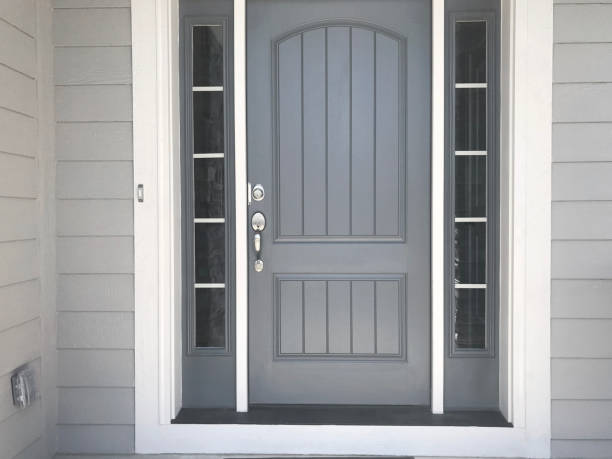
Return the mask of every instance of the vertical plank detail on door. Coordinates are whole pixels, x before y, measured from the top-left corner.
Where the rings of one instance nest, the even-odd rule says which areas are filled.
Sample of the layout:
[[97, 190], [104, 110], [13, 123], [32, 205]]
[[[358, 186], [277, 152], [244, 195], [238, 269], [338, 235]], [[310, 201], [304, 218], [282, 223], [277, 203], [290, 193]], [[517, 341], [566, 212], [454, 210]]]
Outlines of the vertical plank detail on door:
[[274, 281], [275, 287], [275, 355], [276, 359], [293, 358], [340, 358], [344, 359], [381, 358], [404, 358], [405, 302], [405, 284], [403, 275], [327, 274], [277, 274]]
[[310, 281], [304, 283], [304, 292], [305, 298], [304, 307], [305, 313], [304, 317], [305, 321], [304, 329], [305, 343], [304, 353], [309, 354], [323, 354], [327, 353], [327, 328], [326, 305], [326, 285], [325, 281]]
[[328, 175], [333, 178], [329, 183], [328, 196], [328, 236], [344, 236], [350, 233], [350, 174], [350, 121], [349, 117], [350, 109], [350, 74], [349, 27], [329, 27], [328, 32], [328, 73], [327, 77], [328, 129]]
[[280, 353], [285, 354], [295, 354], [303, 352], [302, 313], [303, 306], [302, 301], [303, 296], [302, 291], [302, 281], [285, 281], [280, 283], [280, 292]]
[[329, 354], [351, 354], [351, 336], [350, 323], [351, 319], [350, 304], [350, 281], [329, 281], [328, 301], [329, 303], [329, 321], [328, 325], [329, 333]]
[[360, 354], [375, 354], [375, 336], [374, 311], [375, 307], [374, 286], [374, 282], [370, 281], [360, 281], [352, 281], [353, 314], [351, 326], [353, 330], [353, 353]]
[[376, 339], [377, 337], [376, 348], [377, 352], [383, 354], [398, 354], [400, 351], [400, 346], [401, 338], [398, 334], [398, 329], [397, 324], [401, 319], [398, 304], [400, 304], [398, 282], [380, 281], [376, 281]]
[[[382, 34], [377, 33], [375, 46], [376, 66], [375, 90], [376, 94], [376, 117], [375, 121], [376, 131], [375, 160], [375, 200], [376, 217], [375, 226], [377, 235], [396, 235], [401, 230], [404, 201], [404, 194], [397, 191], [404, 188], [402, 171], [404, 166], [403, 159], [399, 153], [405, 148], [402, 144], [401, 128], [405, 125], [404, 112], [399, 102], [405, 100], [402, 95], [403, 89], [399, 84], [400, 64], [399, 47], [397, 41], [393, 40]], [[394, 88], [399, 88], [400, 96]]]
[[375, 100], [374, 35], [372, 31], [356, 28], [351, 28], [352, 40], [352, 61], [351, 72], [352, 76], [351, 113], [352, 122], [354, 126], [359, 126], [359, 129], [352, 129], [351, 207], [352, 229], [351, 235], [368, 236], [374, 235], [374, 186], [373, 175], [375, 136], [375, 126], [374, 113], [376, 104]]
[[405, 39], [366, 24], [347, 23], [343, 24], [321, 24], [298, 30], [277, 41], [273, 73], [275, 80], [275, 126], [276, 152], [275, 179], [277, 184], [275, 238], [288, 241], [315, 240], [320, 242], [345, 240], [404, 240], [405, 137]]
[[321, 236], [326, 235], [326, 191], [323, 185], [326, 174], [326, 125], [325, 112], [326, 104], [325, 95], [326, 91], [325, 56], [325, 29], [316, 29], [303, 34], [303, 64], [304, 86], [303, 115], [304, 161], [303, 165], [304, 189], [303, 207], [304, 211], [304, 235], [311, 236]]
[[278, 73], [283, 76], [278, 80], [278, 119], [279, 167], [282, 172], [279, 178], [280, 191], [278, 198], [280, 209], [280, 220], [281, 234], [295, 236], [303, 234], [303, 203], [302, 146], [302, 45], [301, 34], [279, 44], [278, 51]]

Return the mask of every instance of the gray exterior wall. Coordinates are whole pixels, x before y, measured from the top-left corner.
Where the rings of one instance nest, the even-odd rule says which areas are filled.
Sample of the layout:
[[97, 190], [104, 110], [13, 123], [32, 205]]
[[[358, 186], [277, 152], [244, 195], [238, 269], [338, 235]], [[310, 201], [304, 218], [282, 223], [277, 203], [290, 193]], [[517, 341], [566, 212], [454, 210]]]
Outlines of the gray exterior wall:
[[133, 207], [130, 2], [122, 0], [54, 0], [54, 16], [57, 179], [57, 227], [58, 393], [58, 449], [60, 453], [128, 453], [134, 450], [134, 374]]
[[553, 82], [552, 257], [552, 454], [558, 457], [600, 456], [609, 458], [612, 454], [612, 26], [612, 0], [593, 2], [556, 0], [554, 8], [554, 67]]
[[[55, 405], [54, 312], [53, 251], [49, 244], [53, 212], [49, 212], [49, 201], [54, 192], [47, 179], [54, 173], [49, 165], [53, 157], [52, 138], [51, 43], [51, 10], [46, 0], [1, 0], [0, 5], [0, 367], [0, 458], [45, 458], [54, 451]], [[28, 363], [35, 370], [39, 399], [26, 409], [13, 407], [10, 380], [13, 369]]]

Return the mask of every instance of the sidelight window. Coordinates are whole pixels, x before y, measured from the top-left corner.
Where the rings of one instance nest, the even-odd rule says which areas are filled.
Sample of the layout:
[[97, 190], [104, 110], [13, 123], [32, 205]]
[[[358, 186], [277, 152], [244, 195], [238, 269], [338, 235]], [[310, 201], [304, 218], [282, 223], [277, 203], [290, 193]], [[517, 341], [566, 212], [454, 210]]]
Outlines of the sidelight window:
[[184, 94], [186, 130], [183, 162], [184, 180], [185, 274], [186, 283], [184, 295], [187, 307], [188, 351], [226, 352], [228, 348], [229, 327], [226, 265], [228, 230], [226, 192], [227, 106], [225, 54], [226, 30], [224, 22], [201, 24], [188, 24], [185, 33], [185, 89]]
[[449, 338], [451, 355], [478, 356], [493, 356], [495, 308], [496, 303], [494, 288], [496, 240], [495, 228], [496, 198], [495, 97], [495, 79], [492, 71], [493, 47], [490, 21], [487, 16], [454, 16], [450, 25], [449, 94], [448, 118], [449, 122], [448, 188], [449, 240], [448, 261], [451, 286], [449, 304]]

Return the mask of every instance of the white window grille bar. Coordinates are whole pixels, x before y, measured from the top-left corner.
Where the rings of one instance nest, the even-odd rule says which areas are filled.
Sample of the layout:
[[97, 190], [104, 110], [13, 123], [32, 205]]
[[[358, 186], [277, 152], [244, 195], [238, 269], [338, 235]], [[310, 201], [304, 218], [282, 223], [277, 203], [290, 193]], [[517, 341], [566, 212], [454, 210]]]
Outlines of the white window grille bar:
[[223, 91], [223, 86], [194, 86], [193, 88], [193, 92], [218, 92]]
[[455, 222], [458, 223], [467, 223], [482, 222], [486, 223], [487, 221], [487, 217], [455, 217]]
[[225, 219], [223, 218], [195, 218], [194, 221], [194, 223], [225, 223]]
[[486, 22], [485, 20], [481, 19], [459, 19], [455, 22], [462, 23], [471, 23], [482, 22]]
[[454, 88], [461, 89], [470, 89], [487, 88], [487, 83], [456, 83]]
[[456, 289], [486, 289], [487, 284], [464, 284], [456, 283], [454, 284]]
[[487, 151], [479, 151], [476, 150], [472, 151], [455, 151], [455, 156], [487, 156]]
[[217, 158], [224, 158], [224, 153], [196, 153], [193, 155], [194, 159], [198, 159]]
[[225, 288], [225, 284], [223, 283], [196, 283], [194, 285], [196, 289], [220, 289]]

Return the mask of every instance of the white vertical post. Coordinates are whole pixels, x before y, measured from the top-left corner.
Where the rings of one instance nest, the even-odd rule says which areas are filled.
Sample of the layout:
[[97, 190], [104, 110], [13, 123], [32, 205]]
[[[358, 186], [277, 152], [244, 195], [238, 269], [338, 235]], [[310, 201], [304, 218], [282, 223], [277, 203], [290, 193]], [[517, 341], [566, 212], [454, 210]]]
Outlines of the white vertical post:
[[444, 127], [445, 111], [444, 91], [445, 87], [444, 62], [444, 0], [432, 0], [432, 98], [431, 177], [431, 306], [432, 310], [431, 319], [431, 409], [433, 414], [442, 414], [444, 409], [444, 294], [445, 290], [444, 279], [444, 160], [445, 153], [444, 142], [445, 131]]
[[236, 270], [236, 388], [236, 411], [241, 412], [248, 412], [248, 283], [247, 210], [246, 206], [247, 192], [246, 97], [246, 0], [234, 0], [234, 84], [235, 148], [235, 189], [236, 223], [235, 234], [236, 258], [235, 262]]

